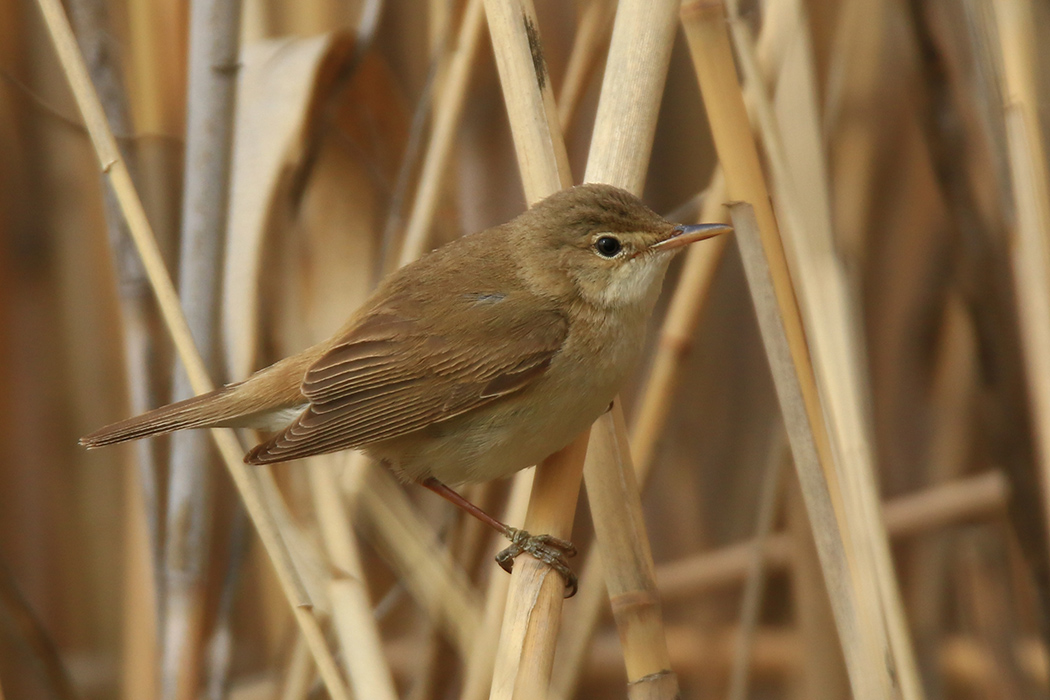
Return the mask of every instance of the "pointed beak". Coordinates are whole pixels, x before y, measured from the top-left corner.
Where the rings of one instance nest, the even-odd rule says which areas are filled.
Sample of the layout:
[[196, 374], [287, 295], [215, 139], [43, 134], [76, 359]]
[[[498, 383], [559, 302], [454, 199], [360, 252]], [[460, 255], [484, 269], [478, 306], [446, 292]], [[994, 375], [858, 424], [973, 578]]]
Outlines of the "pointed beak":
[[710, 238], [733, 231], [733, 227], [725, 224], [701, 224], [699, 225], [678, 225], [674, 228], [671, 236], [650, 246], [648, 250], [663, 252], [677, 249], [698, 241]]

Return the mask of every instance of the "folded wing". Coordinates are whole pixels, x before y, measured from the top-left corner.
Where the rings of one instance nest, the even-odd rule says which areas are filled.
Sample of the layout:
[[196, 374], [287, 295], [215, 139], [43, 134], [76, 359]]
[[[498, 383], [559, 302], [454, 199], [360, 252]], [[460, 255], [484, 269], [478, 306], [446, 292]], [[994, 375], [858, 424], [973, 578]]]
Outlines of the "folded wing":
[[442, 313], [438, 316], [418, 301], [407, 297], [393, 298], [361, 319], [307, 370], [301, 390], [311, 403], [299, 418], [279, 434], [253, 449], [245, 459], [250, 463], [273, 463], [360, 446], [397, 437], [451, 418], [520, 391], [544, 374], [567, 337], [569, 327], [564, 316], [552, 309], [536, 308], [535, 297], [511, 294], [467, 294], [442, 305]]

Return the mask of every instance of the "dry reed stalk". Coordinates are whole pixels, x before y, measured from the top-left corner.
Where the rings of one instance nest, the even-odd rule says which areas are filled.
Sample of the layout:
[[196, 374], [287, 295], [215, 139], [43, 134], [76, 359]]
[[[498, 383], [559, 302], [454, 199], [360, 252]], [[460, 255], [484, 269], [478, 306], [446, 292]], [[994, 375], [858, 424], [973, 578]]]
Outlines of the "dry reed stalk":
[[285, 667], [278, 696], [279, 700], [306, 700], [315, 676], [315, 666], [313, 662], [310, 649], [301, 633], [295, 639], [287, 666]]
[[[977, 402], [977, 426], [989, 436], [990, 458], [1002, 464], [1012, 483], [1010, 517], [1033, 575], [1044, 612], [1050, 609], [1050, 552], [1036, 428], [1020, 317], [1016, 289], [1018, 274], [1011, 257], [1016, 251], [1005, 221], [1013, 210], [1007, 127], [1004, 117], [1001, 52], [991, 4], [973, 0], [962, 5], [969, 60], [956, 57], [936, 40], [932, 17], [913, 8], [913, 18], [928, 96], [919, 113], [930, 157], [957, 239], [956, 288], [968, 307], [978, 347], [978, 396], [988, 397]], [[988, 173], [987, 192], [993, 196], [984, 197], [969, 172]], [[940, 8], [942, 20], [946, 6], [932, 5], [927, 9]], [[959, 76], [973, 75], [973, 86]], [[992, 205], [987, 213], [981, 203]]]
[[234, 602], [239, 591], [248, 545], [249, 531], [243, 507], [234, 507], [229, 528], [229, 541], [215, 618], [204, 652], [206, 666], [203, 695], [210, 700], [222, 700], [227, 696], [232, 685], [230, 681], [235, 632], [233, 622]]
[[[638, 483], [644, 487], [656, 458], [659, 444], [671, 409], [673, 394], [680, 382], [685, 356], [692, 344], [714, 275], [729, 239], [719, 238], [700, 246], [690, 247], [658, 339], [652, 366], [639, 405], [630, 438]], [[561, 659], [555, 671], [552, 691], [555, 697], [566, 700], [574, 694], [583, 659], [604, 603], [601, 555], [596, 549], [589, 552], [582, 569], [580, 589], [577, 602], [576, 624], [566, 632]], [[717, 166], [704, 195], [700, 220], [708, 222], [729, 221], [725, 207], [725, 182], [720, 170]], [[764, 24], [760, 41], [768, 48], [782, 43], [781, 24]], [[775, 54], [774, 50], [767, 48], [766, 57]]]
[[[956, 480], [968, 465], [973, 443], [976, 364], [977, 356], [973, 341], [973, 330], [968, 321], [961, 299], [954, 294], [946, 300], [931, 393], [934, 420], [925, 461], [928, 465], [925, 477], [928, 483], [939, 484]], [[948, 593], [948, 565], [952, 541], [946, 534], [938, 533], [917, 543], [907, 554], [911, 574], [908, 598], [912, 624], [921, 661], [934, 659], [946, 622], [946, 597]]]
[[[485, 8], [526, 199], [529, 205], [572, 184], [567, 152], [557, 121], [556, 109], [539, 38], [537, 16], [531, 0], [486, 0]], [[542, 697], [546, 695], [564, 592], [563, 581], [547, 565], [525, 555], [515, 561], [493, 673], [490, 698]], [[571, 536], [589, 430], [570, 445], [538, 464], [524, 527], [531, 532], [544, 533], [565, 539]]]
[[426, 0], [426, 18], [428, 54], [433, 57], [440, 54], [444, 45], [448, 40], [451, 32], [452, 4], [443, 0]]
[[[737, 632], [736, 628], [721, 628], [712, 632], [701, 632], [692, 627], [675, 626], [667, 628], [672, 650], [672, 660], [683, 676], [695, 679], [698, 685], [713, 678], [717, 682], [725, 677], [731, 659], [728, 650], [732, 649]], [[996, 678], [987, 654], [978, 641], [971, 637], [957, 634], [945, 640], [936, 670], [956, 692], [946, 697], [996, 697]], [[796, 632], [780, 627], [761, 627], [755, 636], [754, 665], [755, 675], [766, 681], [774, 680], [784, 682], [797, 674], [805, 659]], [[620, 673], [620, 652], [617, 638], [611, 634], [598, 637], [584, 670], [586, 679], [600, 679], [606, 681]], [[1044, 645], [1035, 637], [1024, 637], [1014, 641], [1014, 651], [1027, 678], [1042, 688], [1047, 686], [1047, 664]]]
[[572, 177], [564, 141], [558, 125], [556, 108], [542, 52], [535, 9], [531, 0], [485, 0], [485, 8], [507, 113], [509, 118], [526, 200], [531, 205], [547, 196], [572, 185]]
[[882, 59], [883, 45], [886, 41], [885, 20], [887, 5], [879, 0], [845, 0], [837, 18], [824, 90], [822, 130], [826, 141], [834, 143], [834, 149], [829, 149], [829, 164], [836, 188], [832, 202], [836, 241], [843, 256], [851, 264], [861, 266], [865, 255], [865, 233], [872, 211], [872, 202], [877, 190], [874, 186], [874, 163], [877, 157], [879, 120], [866, 118], [879, 107], [880, 84], [884, 79], [885, 68]]
[[[732, 659], [731, 654], [739, 631], [734, 627], [722, 627], [708, 631], [698, 629], [694, 626], [677, 625], [668, 627], [668, 638], [671, 649], [673, 664], [683, 678], [689, 678], [693, 687], [712, 687], [719, 689], [724, 685]], [[773, 680], [783, 682], [791, 677], [802, 662], [796, 634], [789, 629], [765, 626], [755, 632], [752, 669], [756, 678], [766, 682]], [[597, 637], [582, 672], [589, 680], [602, 679], [607, 683], [622, 673], [620, 667], [620, 652], [617, 638], [612, 634], [604, 634]], [[717, 690], [707, 697], [719, 697]]]
[[[857, 582], [873, 581], [879, 601], [874, 606], [878, 619], [883, 620], [896, 667], [897, 680], [905, 698], [921, 698], [922, 691], [884, 526], [880, 519], [872, 431], [868, 415], [871, 403], [860, 324], [854, 311], [858, 304], [852, 294], [845, 267], [837, 255], [831, 221], [831, 212], [811, 45], [805, 28], [808, 24], [801, 0], [791, 1], [797, 31], [792, 35], [781, 70], [775, 105], [771, 105], [761, 83], [754, 44], [747, 24], [735, 14], [730, 23], [751, 104], [755, 111], [771, 169], [794, 278], [815, 374], [825, 410], [834, 466], [841, 485], [845, 522], [856, 549]], [[780, 128], [792, 136], [782, 140]]]
[[[130, 2], [126, 3], [129, 40], [124, 48], [128, 51], [128, 93], [133, 122], [141, 133], [176, 135], [184, 132], [187, 35], [187, 4], [167, 1], [151, 2]], [[143, 179], [149, 184], [157, 175], [155, 185], [159, 187], [167, 178], [157, 173], [150, 173], [148, 165], [144, 164]], [[150, 196], [146, 196], [147, 201], [156, 201]]]
[[670, 666], [670, 659], [664, 634], [660, 599], [655, 580], [653, 559], [648, 542], [634, 469], [629, 461], [630, 451], [621, 407], [617, 401], [612, 410], [612, 420], [598, 420], [592, 429], [592, 439], [584, 469], [584, 477], [598, 545], [602, 554], [605, 584], [622, 643], [628, 681], [628, 698], [672, 698], [678, 695], [678, 681]]
[[268, 677], [257, 677], [245, 680], [241, 680], [231, 687], [223, 700], [272, 700], [278, 691], [275, 681]]
[[[129, 385], [128, 392], [133, 412], [142, 412], [152, 407], [148, 402], [152, 397], [152, 378], [146, 358], [152, 350], [148, 324], [151, 314], [148, 305], [148, 286], [142, 266], [132, 249], [118, 204], [108, 188], [104, 193], [107, 229], [112, 254], [116, 264], [123, 317], [126, 334], [124, 346]], [[120, 50], [112, 29], [106, 4], [97, 0], [86, 0], [71, 6], [71, 18], [82, 53], [88, 62], [88, 70], [110, 124], [118, 133], [129, 134], [133, 131], [122, 74], [122, 67], [117, 62]], [[156, 471], [158, 467], [152, 449], [145, 443], [141, 443], [134, 448], [142, 471], [143, 493], [150, 518], [158, 518], [158, 504], [151, 502], [156, 496]], [[159, 524], [155, 521], [149, 523], [153, 549], [159, 548]], [[135, 171], [135, 159], [129, 159], [130, 167]]]
[[[181, 177], [183, 150], [172, 145], [181, 142], [185, 131], [187, 24], [187, 2], [127, 2], [127, 38], [120, 48], [126, 61], [124, 73], [127, 78], [129, 108], [135, 133], [152, 137], [134, 141], [135, 182], [162, 249], [166, 254], [174, 254], [181, 200]], [[144, 347], [138, 352], [153, 354], [156, 367], [167, 369], [172, 363], [171, 349], [163, 337], [164, 332], [150, 294], [147, 281], [143, 278], [143, 299], [140, 306], [145, 315], [139, 322], [126, 324], [127, 343], [138, 342]], [[139, 414], [134, 402], [148, 404], [142, 410], [156, 406], [161, 402], [157, 396], [139, 397], [132, 394], [132, 411]], [[138, 261], [129, 237], [126, 253]], [[161, 557], [159, 535], [156, 542], [158, 564]], [[129, 370], [136, 370], [136, 365], [129, 355]], [[154, 368], [150, 382], [157, 383], [157, 372]], [[140, 470], [149, 463], [140, 455]], [[139, 387], [141, 381], [136, 379], [131, 386], [133, 391]], [[157, 449], [152, 445], [151, 455], [156, 462]], [[131, 337], [141, 327], [141, 337]], [[121, 133], [119, 124], [114, 129]]]
[[140, 481], [141, 470], [127, 469], [125, 473], [126, 513], [125, 517], [126, 537], [124, 541], [124, 570], [125, 590], [124, 595], [123, 658], [121, 684], [122, 697], [130, 700], [155, 695], [159, 686], [158, 663], [158, 590], [155, 578], [158, 572], [148, 522], [149, 518], [144, 509], [146, 499], [138, 498], [142, 492]]
[[[211, 389], [213, 385], [194, 343], [148, 221], [89, 78], [64, 11], [57, 0], [38, 0], [38, 4], [65, 74], [85, 122], [103, 172], [108, 175], [159, 304], [163, 317], [195, 391], [203, 393]], [[333, 657], [324, 640], [323, 632], [279, 530], [260, 492], [257, 476], [242, 461], [243, 451], [234, 433], [227, 429], [213, 429], [212, 433], [278, 576], [282, 589], [306, 638], [331, 695], [338, 700], [348, 697]]]
[[1035, 697], [1038, 693], [1036, 688], [1028, 687], [1013, 647], [1020, 635], [1011, 612], [1015, 610], [1007, 579], [1010, 573], [1006, 560], [1006, 552], [999, 546], [1002, 534], [976, 528], [965, 535], [957, 550], [957, 575], [962, 601], [969, 613], [963, 623], [983, 647], [997, 678], [996, 696], [1003, 698]]
[[656, 121], [677, 24], [677, 4], [666, 0], [650, 3], [631, 0], [618, 5], [612, 35], [584, 180], [588, 182], [606, 182], [638, 194], [642, 191], [655, 133]]
[[849, 680], [826, 586], [824, 580], [812, 527], [807, 514], [804, 499], [798, 479], [792, 474], [787, 481], [786, 522], [790, 560], [788, 565], [791, 584], [793, 617], [799, 640], [801, 664], [790, 695], [797, 700], [835, 700], [850, 697]]
[[687, 36], [730, 196], [746, 203], [734, 207], [736, 234], [792, 448], [796, 467], [811, 518], [849, 670], [853, 692], [858, 699], [888, 697], [900, 691], [898, 669], [881, 661], [897, 657], [889, 641], [883, 602], [871, 578], [870, 555], [857, 541], [865, 536], [854, 516], [846, 512], [852, 491], [842, 480], [836, 465], [794, 291], [736, 75], [722, 3], [694, 2], [681, 8]]
[[[685, 359], [692, 347], [702, 312], [706, 304], [714, 277], [723, 257], [729, 238], [719, 237], [702, 246], [692, 246], [687, 250], [681, 273], [658, 337], [651, 370], [638, 406], [637, 415], [631, 428], [631, 445], [639, 483], [644, 485], [656, 460], [658, 449], [673, 403], [673, 394], [681, 382]], [[724, 207], [725, 198], [725, 183], [720, 170], [716, 170], [708, 187], [705, 191], [700, 221], [709, 223], [728, 222], [728, 215]]]
[[[605, 81], [616, 82], [616, 90], [605, 90], [599, 104], [586, 181], [609, 182], [640, 192], [652, 142], [657, 107], [670, 54], [670, 40], [675, 26], [674, 7], [669, 2], [652, 17], [644, 3], [624, 3], [618, 9]], [[490, 1], [487, 10], [515, 144], [529, 202], [567, 183], [568, 171], [560, 134], [552, 143], [551, 98], [543, 63], [531, 60], [530, 42], [540, 52], [531, 2], [515, 11]], [[491, 697], [503, 697], [513, 694], [531, 698], [538, 691], [546, 695], [553, 653], [553, 625], [546, 625], [546, 639], [526, 626], [520, 618], [528, 608], [519, 604], [518, 580], [543, 581], [531, 572], [513, 581], [503, 627], [513, 630], [514, 642], [502, 636]], [[649, 692], [660, 694], [677, 689], [677, 683], [656, 649], [629, 644], [629, 669], [648, 668], [649, 672], [630, 678], [632, 695], [640, 697]], [[642, 618], [623, 618], [627, 621], [645, 620], [641, 625], [633, 624], [625, 632], [625, 638], [662, 639], [658, 614], [647, 614]], [[566, 507], [575, 502], [574, 472], [563, 466], [560, 492]], [[600, 461], [601, 469], [630, 470], [629, 455], [621, 451], [617, 458]], [[541, 526], [535, 495], [525, 527], [548, 532]], [[645, 571], [645, 557], [631, 558], [631, 565], [639, 567], [634, 582], [652, 579]], [[548, 469], [540, 468], [533, 494], [546, 489]], [[648, 552], [647, 542], [637, 540], [642, 531], [635, 529], [633, 536], [623, 536], [636, 544], [634, 551]], [[621, 504], [639, 502], [637, 489], [621, 497]], [[624, 480], [605, 470], [603, 478], [622, 485]], [[549, 611], [558, 611], [559, 601], [543, 601]], [[606, 435], [615, 435], [615, 426], [602, 426]], [[583, 451], [580, 444], [566, 451]], [[619, 89], [624, 85], [635, 87], [635, 91]], [[522, 27], [518, 17], [525, 17], [526, 27]], [[652, 605], [657, 600], [651, 594], [647, 599]], [[565, 491], [572, 492], [572, 501], [565, 497]], [[611, 447], [619, 450], [620, 438]], [[655, 658], [658, 668], [650, 668]]]
[[[363, 455], [356, 453], [344, 470], [344, 489], [349, 484], [363, 495], [349, 492], [352, 513], [355, 506], [381, 534], [376, 543], [416, 601], [453, 644], [462, 658], [468, 659], [480, 618], [479, 606], [474, 602], [473, 587], [463, 570], [456, 565], [427, 524], [423, 522], [404, 494], [392, 474], [369, 463]], [[354, 476], [354, 470], [362, 471], [360, 475]]]
[[[489, 693], [501, 630], [501, 624], [510, 586], [510, 577], [496, 575], [489, 578], [481, 624], [474, 640], [474, 647], [466, 662], [461, 700], [483, 700]], [[535, 470], [528, 470], [515, 476], [512, 488], [506, 504], [504, 522], [525, 522]]]
[[[187, 323], [211, 376], [221, 376], [220, 333], [221, 287], [232, 156], [234, 109], [239, 48], [240, 0], [196, 0], [191, 3], [189, 65], [187, 93], [187, 128], [179, 261], [179, 294]], [[205, 432], [185, 431], [171, 436], [165, 535], [162, 643], [161, 648], [161, 698], [188, 700], [196, 696], [201, 676], [204, 611], [210, 553], [214, 455]], [[182, 400], [195, 395], [184, 368], [176, 366], [171, 399]]]
[[610, 25], [614, 15], [614, 4], [608, 0], [587, 0], [580, 14], [571, 52], [566, 64], [565, 72], [557, 100], [559, 124], [563, 133], [568, 130], [576, 113], [582, 94], [597, 63], [598, 53], [606, 37], [606, 32]]
[[[956, 635], [946, 639], [940, 649], [939, 669], [948, 684], [973, 692], [977, 691], [984, 697], [994, 698], [1000, 696], [998, 680], [994, 667], [980, 641], [964, 635]], [[1014, 653], [1018, 658], [1029, 680], [1034, 684], [1043, 688], [1047, 687], [1048, 676], [1047, 659], [1045, 646], [1037, 638], [1023, 638], [1014, 641]]]
[[[703, 633], [692, 628], [670, 627], [667, 631], [672, 651], [672, 661], [683, 677], [693, 680], [697, 685], [721, 682], [726, 676], [731, 659], [727, 651], [733, 647], [738, 631], [732, 628]], [[942, 649], [934, 672], [944, 678], [947, 686], [956, 692], [946, 693], [946, 697], [997, 697], [997, 679], [989, 656], [979, 641], [967, 636], [956, 635], [947, 639]], [[767, 687], [768, 683], [788, 684], [808, 660], [797, 632], [780, 627], [763, 627], [756, 632], [753, 659], [753, 674]], [[582, 672], [587, 680], [599, 680], [607, 684], [620, 673], [620, 651], [617, 638], [611, 634], [598, 637]], [[1045, 688], [1047, 684], [1047, 668], [1045, 648], [1038, 639], [1029, 637], [1014, 641], [1014, 653], [1027, 681], [1036, 686]], [[822, 696], [798, 695], [803, 698]], [[848, 685], [842, 690], [848, 694]]]
[[[653, 562], [641, 509], [640, 496], [619, 401], [596, 422], [600, 453], [588, 463], [585, 475], [599, 545], [605, 565], [607, 587], [623, 644], [629, 695], [632, 699], [675, 697], [678, 693], [678, 681], [671, 668], [665, 639], [660, 601], [654, 582]], [[585, 176], [587, 182], [606, 182], [641, 195], [649, 161], [676, 28], [678, 3], [672, 0], [655, 3], [627, 0], [618, 4], [594, 127]]]
[[48, 692], [60, 700], [78, 700], [80, 695], [66, 666], [48, 631], [20, 590], [5, 561], [0, 558], [0, 625], [23, 646], [25, 656], [33, 660]]
[[364, 0], [359, 4], [360, 10], [355, 21], [351, 26], [356, 26], [356, 53], [360, 58], [373, 44], [378, 27], [384, 3], [383, 0]]
[[[885, 503], [883, 516], [889, 534], [896, 538], [906, 538], [929, 533], [947, 527], [982, 519], [1001, 516], [1007, 504], [1009, 489], [1008, 481], [1001, 471], [993, 470], [976, 476], [961, 478], [952, 482], [929, 487], [917, 493], [892, 499]], [[714, 588], [740, 583], [746, 575], [749, 552], [755, 548], [751, 540], [660, 565], [657, 569], [657, 579], [662, 596], [668, 600], [681, 600]], [[767, 568], [778, 569], [788, 566], [793, 556], [790, 534], [779, 533], [768, 537], [762, 547]]]
[[471, 599], [472, 587], [466, 574], [452, 559], [447, 550], [435, 537], [431, 527], [422, 520], [392, 475], [375, 465], [362, 453], [352, 453], [343, 467], [339, 487], [349, 501], [350, 512], [364, 516], [374, 529], [374, 542], [415, 600], [454, 645], [461, 657], [469, 659], [481, 613], [478, 607]]
[[[496, 654], [490, 696], [494, 700], [505, 698], [541, 698], [547, 695], [557, 633], [564, 593], [564, 581], [549, 566], [530, 557], [519, 557], [514, 566]], [[587, 449], [589, 430], [562, 450], [547, 458], [537, 469], [525, 522], [528, 528], [564, 539], [569, 537], [579, 491], [580, 473]], [[544, 477], [544, 470], [552, 475]]]
[[[816, 430], [821, 427], [813, 410], [806, 411], [802, 385], [809, 384], [810, 400], [817, 402], [813, 375], [803, 378], [797, 373], [800, 362], [792, 366], [805, 351], [804, 347], [793, 352], [785, 327], [787, 316], [774, 305], [778, 296], [756, 218], [749, 204], [741, 203], [731, 207], [736, 234], [767, 350], [791, 443], [796, 466], [805, 497], [849, 670], [854, 695], [860, 699], [891, 697], [894, 680], [885, 665], [872, 663], [874, 659], [889, 659], [890, 649], [874, 612], [861, 607], [876, 603], [856, 581], [846, 579], [855, 553], [847, 553], [848, 526], [839, 515], [842, 505], [836, 509], [832, 494], [842, 498], [833, 479], [826, 443], [820, 455]], [[728, 181], [733, 181], [726, 166]], [[794, 342], [803, 341], [800, 334]], [[796, 314], [792, 322], [800, 322]]]
[[764, 545], [772, 529], [782, 482], [781, 475], [790, 465], [790, 455], [783, 432], [776, 431], [763, 478], [759, 501], [753, 546], [749, 559], [747, 577], [741, 603], [739, 621], [740, 631], [735, 644], [727, 698], [731, 700], [747, 700], [751, 649], [758, 624], [761, 603], [765, 587]]
[[[126, 492], [129, 503], [125, 510], [127, 521], [127, 560], [130, 574], [126, 587], [124, 633], [128, 651], [124, 659], [124, 687], [130, 696], [156, 693], [159, 619], [160, 523], [161, 514], [158, 489], [159, 466], [153, 444], [141, 442], [123, 453], [133, 452], [137, 468], [137, 478], [129, 473]], [[124, 331], [123, 347], [130, 409], [134, 413], [141, 413], [155, 406], [154, 378], [149, 367], [155, 343], [150, 330], [150, 322], [154, 316], [148, 297], [148, 284], [141, 263], [134, 254], [119, 207], [111, 190], [106, 187], [104, 197], [108, 236], [113, 258], [116, 263]], [[90, 59], [88, 70], [97, 88], [107, 119], [119, 133], [129, 133], [133, 130], [120, 66], [117, 62], [119, 51], [105, 2], [91, 0], [71, 5], [72, 19], [83, 55]]]
[[335, 571], [328, 585], [336, 632], [345, 661], [351, 689], [356, 697], [380, 700], [395, 700], [397, 694], [390, 671], [382, 654], [382, 640], [371, 606], [366, 580], [355, 536], [341, 497], [335, 470], [340, 466], [331, 458], [321, 458], [308, 465], [314, 507], [330, 564]]
[[[702, 246], [690, 246], [657, 341], [652, 366], [639, 405], [630, 438], [637, 482], [643, 490], [655, 460], [659, 443], [671, 409], [673, 395], [680, 382], [682, 370], [713, 279], [725, 249], [726, 239], [720, 236]], [[564, 631], [561, 643], [562, 650], [553, 674], [551, 696], [566, 700], [574, 695], [591, 638], [606, 601], [604, 566], [599, 549], [595, 548], [588, 552], [581, 569], [580, 588], [575, 603], [575, 623]], [[717, 170], [709, 186], [704, 192], [701, 221], [712, 222], [727, 218], [723, 205], [724, 185]]]
[[1002, 54], [1005, 122], [1015, 211], [1012, 263], [1029, 393], [1040, 478], [1044, 524], [1050, 532], [1050, 374], [1047, 370], [1050, 365], [1050, 176], [1039, 117], [1039, 85], [1036, 73], [1034, 19], [1031, 3], [1026, 0], [1003, 0], [994, 4]]
[[411, 211], [406, 225], [399, 261], [400, 267], [417, 258], [427, 249], [428, 237], [439, 198], [445, 182], [445, 173], [463, 110], [467, 89], [476, 59], [477, 49], [484, 24], [484, 0], [468, 0], [441, 92], [434, 105], [434, 123], [423, 161], [423, 165]]

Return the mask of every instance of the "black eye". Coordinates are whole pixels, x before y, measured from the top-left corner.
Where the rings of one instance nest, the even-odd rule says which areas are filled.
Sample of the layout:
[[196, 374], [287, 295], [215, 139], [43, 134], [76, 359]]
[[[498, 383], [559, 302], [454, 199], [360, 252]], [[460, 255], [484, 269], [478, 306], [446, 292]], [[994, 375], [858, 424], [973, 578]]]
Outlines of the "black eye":
[[594, 247], [597, 252], [604, 257], [611, 258], [617, 255], [622, 250], [622, 244], [617, 238], [610, 236], [602, 236], [595, 242]]

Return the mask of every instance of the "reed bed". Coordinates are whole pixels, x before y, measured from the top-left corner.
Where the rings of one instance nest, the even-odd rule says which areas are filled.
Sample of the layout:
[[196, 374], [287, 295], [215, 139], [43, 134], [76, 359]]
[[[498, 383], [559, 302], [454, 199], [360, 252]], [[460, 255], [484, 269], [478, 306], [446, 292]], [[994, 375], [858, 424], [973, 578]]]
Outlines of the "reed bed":
[[[1030, 0], [765, 0], [577, 0], [242, 0], [0, 1], [0, 442], [0, 698], [559, 698], [1029, 699], [1050, 693], [1050, 98], [1050, 8]], [[438, 499], [351, 452], [263, 469], [241, 463], [253, 435], [216, 429], [209, 440], [162, 439], [90, 453], [77, 448], [76, 437], [179, 394], [234, 380], [332, 334], [386, 272], [453, 238], [504, 221], [547, 194], [584, 180], [618, 184], [684, 221], [733, 221], [735, 236], [694, 245], [670, 271], [643, 362], [610, 411], [567, 448], [510, 480], [467, 488], [467, 497], [511, 524], [575, 541], [579, 595], [565, 600], [561, 577], [524, 555], [507, 577], [491, 559], [506, 544]]]

